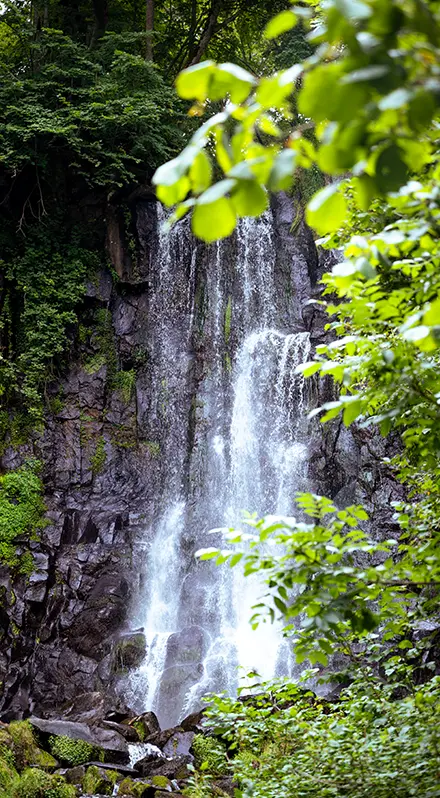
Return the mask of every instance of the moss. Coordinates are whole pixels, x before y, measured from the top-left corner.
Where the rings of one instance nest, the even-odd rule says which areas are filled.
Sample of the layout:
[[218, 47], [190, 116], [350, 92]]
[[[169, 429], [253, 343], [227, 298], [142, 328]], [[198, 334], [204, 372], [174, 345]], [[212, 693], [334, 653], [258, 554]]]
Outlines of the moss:
[[230, 337], [231, 330], [232, 312], [232, 298], [230, 295], [226, 306], [224, 324], [224, 337], [226, 346], [228, 345]]
[[19, 771], [30, 765], [45, 769], [55, 768], [58, 764], [56, 759], [47, 752], [38, 747], [34, 735], [32, 727], [28, 721], [14, 721], [9, 725], [8, 730], [12, 743], [16, 767]]
[[16, 539], [25, 540], [37, 539], [39, 530], [47, 524], [44, 515], [46, 508], [43, 501], [42, 494], [43, 487], [39, 474], [41, 465], [38, 460], [30, 459], [22, 466], [14, 471], [10, 471], [0, 477], [0, 560], [11, 569], [25, 573], [30, 573], [32, 569], [31, 565], [32, 557], [28, 550], [26, 560], [23, 560], [24, 552], [19, 550], [16, 543]]
[[119, 786], [118, 796], [128, 796], [131, 798], [143, 798], [144, 794], [147, 794], [147, 791], [151, 789], [151, 782], [146, 782], [136, 781], [129, 777], [128, 777], [123, 780]]
[[136, 383], [136, 373], [134, 369], [125, 371], [121, 370], [115, 374], [113, 382], [113, 388], [119, 391], [125, 403], [129, 403], [132, 397]]
[[116, 775], [116, 780], [109, 775], [115, 773], [112, 771], [107, 772], [96, 766], [92, 765], [88, 767], [82, 783], [83, 793], [91, 795], [95, 794], [106, 795], [112, 795], [114, 785], [117, 779], [117, 773]]
[[4, 751], [0, 751], [0, 797], [13, 795], [12, 794], [13, 789], [18, 777], [18, 775], [12, 763], [7, 761]]
[[145, 445], [153, 458], [157, 458], [160, 454], [161, 448], [159, 443], [154, 441], [145, 441]]
[[91, 760], [102, 760], [102, 750], [83, 740], [75, 740], [65, 736], [49, 737], [49, 744], [52, 754], [64, 764], [71, 766], [83, 764]]
[[141, 719], [133, 721], [130, 725], [136, 730], [140, 742], [144, 742], [146, 736], [146, 732], [145, 727], [143, 721]]
[[15, 766], [15, 754], [13, 748], [13, 741], [10, 735], [6, 730], [0, 729], [0, 762], [5, 764], [13, 769]]
[[76, 798], [76, 790], [74, 786], [67, 784], [61, 776], [57, 775], [50, 775], [36, 768], [30, 768], [24, 771], [20, 779], [16, 781], [14, 790], [10, 794], [10, 798]]
[[167, 790], [170, 789], [170, 782], [168, 778], [164, 776], [160, 775], [156, 775], [158, 776], [153, 776], [151, 781], [153, 786], [159, 789], [163, 789]]
[[101, 353], [91, 356], [84, 364], [84, 369], [87, 374], [91, 375], [97, 372], [106, 365], [106, 357]]
[[105, 449], [105, 440], [102, 435], [98, 440], [94, 454], [90, 458], [90, 462], [93, 475], [95, 476], [102, 473], [106, 462], [107, 456]]

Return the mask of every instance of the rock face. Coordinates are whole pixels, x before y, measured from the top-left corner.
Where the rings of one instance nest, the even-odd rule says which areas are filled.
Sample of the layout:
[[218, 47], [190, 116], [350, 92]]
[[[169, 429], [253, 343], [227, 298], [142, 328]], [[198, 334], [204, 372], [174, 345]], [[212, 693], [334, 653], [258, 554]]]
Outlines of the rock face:
[[[34, 570], [30, 577], [12, 580], [6, 569], [0, 567], [0, 588], [5, 600], [0, 615], [1, 650], [0, 659], [0, 714], [6, 719], [34, 714], [51, 716], [81, 693], [105, 692], [112, 697], [129, 670], [139, 665], [146, 649], [142, 631], [132, 629], [133, 607], [148, 580], [141, 557], [142, 547], [172, 485], [189, 491], [197, 505], [198, 469], [203, 467], [205, 411], [198, 404], [198, 387], [213, 370], [214, 327], [208, 324], [207, 285], [215, 276], [216, 248], [194, 243], [184, 222], [172, 241], [173, 253], [166, 252], [158, 233], [159, 209], [153, 197], [139, 195], [127, 207], [108, 207], [108, 252], [117, 280], [105, 269], [89, 282], [80, 315], [81, 325], [72, 334], [69, 364], [62, 378], [50, 387], [53, 411], [47, 414], [45, 432], [17, 451], [7, 449], [1, 461], [2, 470], [15, 467], [30, 453], [42, 459], [49, 524], [41, 533], [41, 540], [33, 542]], [[309, 471], [313, 485], [342, 504], [364, 500], [379, 529], [390, 525], [389, 500], [396, 497], [396, 484], [378, 467], [378, 459], [392, 442], [384, 442], [372, 432], [348, 430], [337, 424], [315, 429], [310, 444]], [[302, 222], [291, 232], [296, 213], [291, 200], [282, 195], [273, 199], [278, 308], [287, 329], [309, 329], [314, 343], [322, 339], [324, 319], [305, 304], [316, 290], [316, 281], [323, 269], [311, 233]], [[184, 692], [198, 679], [208, 640], [196, 617], [168, 641], [166, 672], [161, 688], [168, 701], [182, 703]], [[237, 289], [231, 267], [227, 285], [220, 287], [226, 298], [222, 319], [225, 363], [234, 355], [236, 331], [228, 323], [228, 307], [235, 302]], [[167, 362], [156, 335], [158, 325], [179, 354], [173, 363]], [[198, 597], [199, 616], [210, 612], [200, 581]], [[232, 265], [237, 241], [233, 237], [226, 244]], [[174, 267], [168, 274], [162, 266], [167, 257]], [[186, 540], [191, 557], [195, 541]], [[191, 451], [198, 452], [191, 466]], [[184, 589], [194, 590], [189, 581]]]

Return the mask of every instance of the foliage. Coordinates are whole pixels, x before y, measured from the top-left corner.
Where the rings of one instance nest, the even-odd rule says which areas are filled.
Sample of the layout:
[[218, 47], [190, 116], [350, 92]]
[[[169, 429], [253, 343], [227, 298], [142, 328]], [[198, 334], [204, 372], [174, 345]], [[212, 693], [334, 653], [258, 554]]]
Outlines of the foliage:
[[200, 734], [195, 734], [192, 744], [192, 750], [194, 757], [194, 761], [195, 767], [199, 770], [208, 772], [212, 775], [224, 775], [227, 771], [227, 764], [225, 748], [216, 739]]
[[101, 756], [100, 749], [85, 741], [80, 739], [72, 739], [66, 736], [52, 736], [48, 739], [51, 752], [57, 759], [69, 766], [73, 766], [82, 764], [91, 760], [100, 760]]
[[18, 243], [12, 238], [7, 241], [4, 252], [7, 262], [3, 263], [5, 284], [4, 291], [6, 308], [0, 319], [0, 332], [8, 358], [0, 358], [0, 393], [10, 405], [19, 395], [30, 415], [30, 422], [35, 424], [41, 420], [42, 409], [41, 394], [48, 376], [48, 366], [65, 351], [66, 343], [66, 329], [77, 321], [76, 309], [84, 291], [85, 278], [88, 271], [99, 264], [97, 256], [92, 252], [81, 247], [73, 234], [71, 241], [61, 244], [59, 226], [63, 219], [55, 219], [46, 226], [34, 228], [28, 238]]
[[[224, 110], [207, 120], [196, 132], [180, 155], [157, 170], [154, 180], [159, 198], [169, 206], [177, 204], [176, 219], [191, 209], [193, 233], [207, 241], [230, 235], [239, 216], [260, 214], [268, 206], [267, 190], [287, 188], [298, 170], [316, 165], [325, 173], [339, 177], [352, 170], [356, 176], [356, 202], [361, 209], [368, 208], [373, 197], [396, 191], [406, 183], [410, 171], [420, 171], [432, 161], [435, 146], [426, 133], [437, 113], [439, 92], [437, 65], [439, 58], [439, 32], [438, 5], [420, 0], [371, 0], [342, 4], [337, 0], [329, 0], [320, 10], [320, 25], [312, 27], [309, 39], [317, 48], [307, 60], [262, 79], [236, 65], [207, 61], [181, 72], [176, 83], [180, 97], [198, 102], [227, 100]], [[309, 201], [307, 215], [310, 224], [323, 233], [339, 228], [348, 209], [343, 189], [348, 178], [327, 184]], [[276, 17], [266, 32], [271, 38], [294, 26], [299, 18], [308, 25], [314, 16], [311, 8], [297, 7]], [[212, 147], [215, 153], [216, 167], [225, 177], [213, 185]], [[284, 132], [279, 123], [284, 120], [295, 122]], [[261, 133], [269, 137], [270, 144], [261, 144]], [[292, 113], [292, 95], [299, 114]], [[216, 229], [210, 222], [215, 215]]]
[[[130, 52], [132, 43], [129, 36], [127, 44], [122, 37], [109, 35], [95, 51], [56, 30], [42, 30], [37, 37], [24, 16], [11, 25], [18, 33], [14, 55], [0, 64], [0, 73], [3, 79], [0, 94], [2, 133], [0, 137], [0, 150], [3, 166], [10, 173], [14, 171], [21, 180], [22, 169], [26, 169], [28, 182], [32, 175], [23, 212], [31, 216], [32, 210], [43, 214], [45, 198], [51, 191], [52, 170], [61, 165], [93, 186], [117, 187], [131, 181], [146, 170], [140, 164], [148, 164], [150, 169], [159, 164], [175, 150], [176, 143], [183, 142], [180, 126], [182, 120], [178, 101], [155, 67], [140, 56]], [[17, 76], [14, 63], [21, 68]]]
[[42, 497], [42, 483], [39, 475], [40, 463], [35, 460], [30, 460], [20, 468], [0, 476], [0, 561], [12, 568], [27, 573], [32, 570], [32, 558], [18, 553], [17, 549], [27, 545], [29, 539], [36, 539], [39, 530], [45, 526], [44, 514], [46, 509]]
[[[416, 795], [433, 796], [438, 795], [439, 717], [440, 683], [438, 677], [399, 700], [395, 700], [396, 684], [385, 686], [378, 683], [368, 670], [363, 669], [350, 687], [343, 689], [339, 701], [329, 702], [293, 684], [254, 684], [255, 695], [246, 695], [237, 700], [223, 696], [213, 696], [207, 711], [207, 727], [227, 744], [232, 756], [230, 770], [239, 787], [235, 795], [265, 798], [293, 795], [299, 798], [318, 795], [323, 798], [338, 798], [343, 795], [359, 798], [371, 795], [375, 798], [409, 798]], [[208, 780], [205, 795], [211, 795]]]
[[122, 370], [118, 371], [114, 378], [113, 383], [114, 388], [119, 391], [124, 402], [129, 403], [133, 395], [136, 383], [136, 372], [134, 368], [126, 371]]

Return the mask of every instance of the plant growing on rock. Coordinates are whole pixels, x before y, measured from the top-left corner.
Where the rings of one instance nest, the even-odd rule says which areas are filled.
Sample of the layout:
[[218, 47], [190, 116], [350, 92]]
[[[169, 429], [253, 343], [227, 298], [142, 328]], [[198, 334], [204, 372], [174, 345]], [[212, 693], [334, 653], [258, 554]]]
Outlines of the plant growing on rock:
[[29, 460], [24, 466], [0, 476], [0, 561], [12, 568], [23, 573], [30, 573], [32, 569], [32, 557], [29, 551], [20, 553], [20, 548], [26, 545], [30, 539], [36, 539], [39, 531], [45, 526], [44, 516], [46, 509], [42, 496], [43, 485], [39, 475], [40, 463], [36, 460]]
[[103, 757], [100, 749], [84, 740], [70, 738], [66, 736], [51, 736], [49, 739], [49, 744], [52, 754], [64, 764], [71, 766], [80, 765], [92, 760], [99, 760]]

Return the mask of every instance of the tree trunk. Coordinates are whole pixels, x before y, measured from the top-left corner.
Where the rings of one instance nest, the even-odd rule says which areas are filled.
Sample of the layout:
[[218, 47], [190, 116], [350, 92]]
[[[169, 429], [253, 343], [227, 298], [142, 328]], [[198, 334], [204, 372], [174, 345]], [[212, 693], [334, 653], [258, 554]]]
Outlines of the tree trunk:
[[153, 41], [154, 19], [154, 0], [146, 0], [146, 32], [147, 36], [146, 47], [146, 60], [151, 61], [153, 60]]
[[201, 36], [194, 55], [186, 66], [191, 66], [200, 62], [204, 55], [211, 39], [215, 31], [219, 14], [221, 9], [222, 0], [211, 0], [211, 5], [206, 24]]

